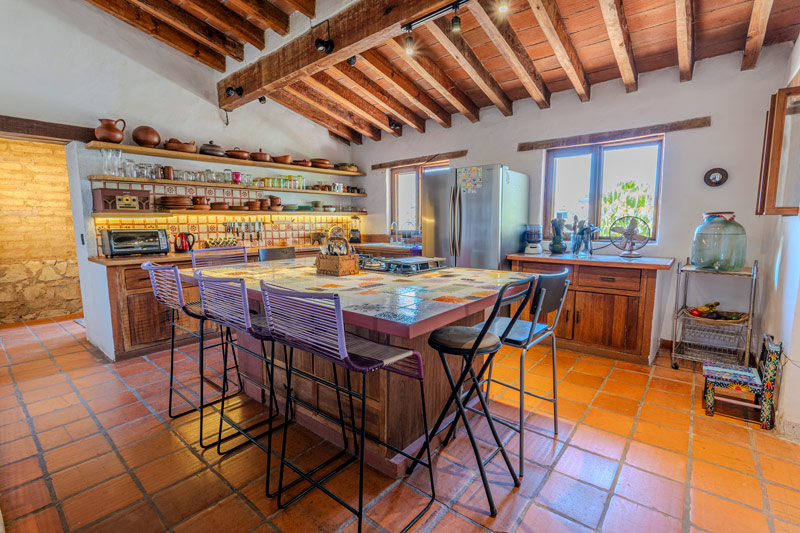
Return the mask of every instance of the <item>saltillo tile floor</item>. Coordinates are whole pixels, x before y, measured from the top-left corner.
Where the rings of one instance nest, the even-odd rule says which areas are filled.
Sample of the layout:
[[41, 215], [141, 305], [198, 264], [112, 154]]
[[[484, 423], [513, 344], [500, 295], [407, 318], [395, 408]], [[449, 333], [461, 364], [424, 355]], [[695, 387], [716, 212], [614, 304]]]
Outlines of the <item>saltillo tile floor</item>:
[[[800, 445], [781, 440], [750, 422], [719, 413], [713, 419], [704, 416], [701, 375], [664, 366], [647, 367], [562, 351], [558, 360], [560, 433], [553, 437], [549, 403], [528, 400], [525, 476], [516, 490], [498, 459], [487, 468], [500, 514], [490, 518], [471, 449], [463, 434], [436, 454], [437, 502], [415, 531], [690, 531], [800, 531]], [[0, 505], [8, 531], [242, 531], [354, 531], [353, 515], [316, 490], [283, 511], [264, 495], [265, 455], [251, 446], [223, 458], [198, 446], [196, 415], [171, 420], [166, 414], [168, 354], [162, 352], [115, 364], [105, 364], [94, 354], [74, 316], [0, 326]], [[365, 478], [366, 531], [396, 531], [426, 502], [427, 473], [422, 468], [409, 478], [394, 480], [369, 469]], [[299, 464], [314, 464], [335, 449], [311, 433], [294, 428], [289, 452]], [[550, 388], [547, 352], [537, 349], [526, 360], [526, 387], [543, 392]], [[494, 385], [491, 391], [495, 413], [514, 418], [517, 395]], [[351, 467], [327, 483], [350, 499], [356, 498], [356, 469]], [[518, 353], [503, 351], [494, 373], [516, 382]], [[242, 419], [263, 416], [260, 405], [242, 400], [230, 411]], [[195, 365], [181, 352], [176, 368], [192, 388]], [[483, 451], [490, 451], [486, 422], [475, 421]], [[505, 430], [509, 452], [519, 453], [518, 438]], [[210, 413], [208, 431], [214, 430], [214, 413]]]

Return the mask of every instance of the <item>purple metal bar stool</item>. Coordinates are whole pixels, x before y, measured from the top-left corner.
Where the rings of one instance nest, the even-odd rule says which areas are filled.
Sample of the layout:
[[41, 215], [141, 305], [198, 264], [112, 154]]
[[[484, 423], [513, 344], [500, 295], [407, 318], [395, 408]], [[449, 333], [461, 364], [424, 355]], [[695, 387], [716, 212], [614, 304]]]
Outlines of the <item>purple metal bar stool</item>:
[[[205, 375], [205, 349], [224, 345], [223, 331], [220, 326], [220, 342], [209, 345], [205, 344], [204, 333], [206, 318], [199, 301], [185, 302], [181, 280], [177, 266], [173, 265], [160, 265], [147, 261], [140, 266], [148, 272], [155, 297], [158, 302], [170, 309], [171, 331], [169, 398], [168, 411], [169, 416], [174, 419], [198, 410], [200, 418], [199, 427], [201, 447], [206, 448], [214, 446], [218, 442], [205, 443], [203, 428], [203, 410], [211, 405], [221, 401], [222, 397], [206, 403], [204, 385], [207, 382], [218, 390], [222, 390], [228, 381], [228, 371], [236, 369], [237, 365], [234, 359], [234, 367], [228, 368], [225, 361], [223, 365], [223, 385], [218, 384]], [[176, 327], [194, 336], [199, 339], [198, 363], [200, 380], [199, 385], [199, 404], [195, 404], [175, 386], [174, 366], [175, 332]], [[200, 329], [199, 333], [190, 330], [175, 321], [178, 313], [183, 313], [200, 321]], [[178, 414], [173, 414], [173, 394], [177, 394], [191, 407]], [[236, 393], [240, 392], [243, 386], [240, 379]]]
[[[217, 451], [221, 455], [239, 448], [251, 442], [271, 456], [270, 449], [257, 440], [266, 435], [268, 430], [255, 435], [250, 431], [269, 422], [270, 431], [284, 426], [272, 427], [272, 420], [278, 413], [277, 401], [272, 385], [272, 368], [274, 364], [274, 343], [267, 326], [265, 316], [251, 312], [245, 281], [239, 278], [224, 278], [204, 276], [201, 269], [193, 274], [200, 288], [201, 303], [205, 318], [225, 328], [225, 342], [223, 346], [223, 363], [227, 364], [229, 348], [234, 355], [236, 348], [248, 353], [264, 362], [268, 370], [267, 375], [270, 379], [268, 384], [247, 374], [236, 365], [236, 369], [239, 379], [254, 385], [261, 391], [261, 404], [266, 403], [265, 394], [269, 394], [270, 413], [267, 420], [257, 421], [245, 427], [225, 414], [225, 401], [231, 397], [227, 393], [227, 388], [223, 386], [220, 412], [219, 433]], [[261, 345], [261, 353], [254, 352], [236, 343], [232, 336], [231, 329], [242, 331], [259, 340]], [[246, 437], [245, 441], [222, 452], [221, 443], [237, 433]], [[233, 434], [223, 438], [223, 422], [235, 430]], [[271, 342], [271, 355], [267, 355], [265, 342]], [[269, 494], [269, 476], [267, 476], [267, 491]]]
[[[262, 281], [261, 288], [269, 330], [275, 340], [289, 346], [289, 355], [286, 361], [286, 386], [285, 419], [289, 417], [290, 405], [294, 402], [330, 420], [338, 422], [342, 426], [344, 450], [310, 471], [304, 471], [286, 459], [286, 447], [288, 428], [283, 431], [278, 494], [278, 506], [283, 509], [316, 487], [358, 517], [358, 532], [362, 529], [365, 437], [429, 469], [431, 488], [431, 496], [427, 505], [402, 531], [407, 531], [427, 512], [435, 499], [435, 494], [424, 392], [422, 359], [420, 353], [414, 350], [382, 344], [345, 332], [340, 298], [338, 294], [296, 292], [267, 284]], [[413, 456], [366, 433], [365, 426], [366, 404], [366, 377], [368, 372], [382, 369], [415, 379], [419, 382], [425, 438], [423, 449], [427, 451], [427, 462]], [[339, 401], [339, 420], [292, 396], [291, 379], [294, 374], [334, 389], [350, 398], [351, 422], [350, 430], [353, 436], [354, 456], [317, 481], [311, 476], [347, 451], [348, 447], [344, 416]], [[355, 461], [357, 455], [359, 463], [359, 500], [357, 508], [347, 503], [323, 485], [325, 481]], [[314, 356], [331, 362], [334, 368], [334, 383], [293, 367], [294, 348], [308, 352]], [[286, 502], [281, 501], [282, 492], [302, 480], [309, 482], [311, 486]], [[349, 370], [362, 375], [360, 393], [353, 391], [349, 384]], [[339, 386], [336, 371], [337, 366], [344, 368], [348, 377], [348, 387]], [[284, 487], [283, 483], [285, 466], [301, 477]], [[356, 425], [352, 402], [354, 398], [361, 401], [360, 430]]]
[[[502, 456], [516, 488], [520, 486], [520, 482], [494, 425], [494, 418], [490, 415], [488, 403], [480, 385], [486, 371], [491, 365], [495, 355], [502, 345], [501, 339], [513, 329], [523, 309], [530, 300], [536, 278], [532, 276], [505, 284], [500, 290], [488, 320], [481, 327], [457, 326], [448, 326], [440, 328], [431, 333], [428, 341], [430, 346], [437, 350], [451, 388], [451, 393], [434, 426], [431, 435], [434, 436], [444, 429], [442, 425], [452, 404], [456, 403], [457, 411], [452, 423], [453, 428], [460, 418], [463, 422], [475, 456], [489, 505], [491, 516], [497, 516], [497, 511], [484, 467], [499, 452]], [[485, 415], [497, 447], [493, 453], [484, 461], [481, 456], [478, 445], [472, 430], [465, 406], [473, 392], [477, 395], [483, 411], [474, 411]], [[505, 330], [499, 336], [491, 330], [501, 308], [522, 300], [520, 307], [507, 323]], [[455, 381], [445, 354], [450, 354], [462, 357], [462, 368], [459, 377]], [[486, 359], [477, 375], [472, 365], [477, 355], [487, 355]], [[461, 391], [464, 384], [468, 379], [472, 383], [465, 402]], [[409, 466], [409, 474], [417, 464], [413, 463]], [[417, 458], [421, 457], [423, 449], [417, 453]]]
[[247, 263], [247, 252], [244, 246], [239, 247], [217, 248], [198, 249], [191, 252], [192, 265], [194, 269], [202, 268], [212, 266], [218, 266], [230, 264]]

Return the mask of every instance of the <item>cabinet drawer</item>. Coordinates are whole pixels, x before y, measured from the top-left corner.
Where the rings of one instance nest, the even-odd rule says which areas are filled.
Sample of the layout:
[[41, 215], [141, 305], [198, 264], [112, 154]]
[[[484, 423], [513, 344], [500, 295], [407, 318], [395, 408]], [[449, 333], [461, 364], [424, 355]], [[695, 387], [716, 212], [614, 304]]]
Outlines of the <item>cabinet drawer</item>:
[[636, 269], [615, 268], [587, 266], [581, 266], [579, 269], [579, 285], [589, 287], [608, 288], [637, 291], [640, 289], [641, 271]]
[[521, 265], [522, 272], [540, 274], [560, 273], [566, 268], [569, 270], [568, 279], [572, 281], [573, 279], [574, 267], [560, 264], [533, 262], [523, 261]]
[[140, 268], [132, 268], [124, 270], [124, 276], [125, 288], [128, 290], [142, 289], [151, 287], [150, 278], [148, 272]]

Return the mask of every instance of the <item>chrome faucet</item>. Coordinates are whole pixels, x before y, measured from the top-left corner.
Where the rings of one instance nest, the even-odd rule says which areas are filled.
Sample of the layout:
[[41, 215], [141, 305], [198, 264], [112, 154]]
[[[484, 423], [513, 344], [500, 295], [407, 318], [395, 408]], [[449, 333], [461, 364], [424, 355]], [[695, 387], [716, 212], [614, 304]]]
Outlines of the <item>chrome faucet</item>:
[[398, 225], [397, 221], [393, 221], [390, 225], [389, 227], [390, 235], [390, 242], [392, 243], [396, 242], [395, 239], [396, 233], [398, 229]]

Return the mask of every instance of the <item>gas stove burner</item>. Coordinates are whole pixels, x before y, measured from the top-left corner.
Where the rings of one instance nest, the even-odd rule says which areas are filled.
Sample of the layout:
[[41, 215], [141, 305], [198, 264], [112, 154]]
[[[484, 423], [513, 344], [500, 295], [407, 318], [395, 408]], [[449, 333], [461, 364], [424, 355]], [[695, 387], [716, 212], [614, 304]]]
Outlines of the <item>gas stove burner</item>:
[[381, 272], [392, 274], [405, 275], [413, 275], [431, 271], [443, 269], [448, 267], [444, 264], [445, 258], [412, 257], [394, 258], [377, 257], [367, 254], [362, 254], [360, 257], [359, 265], [362, 270]]

